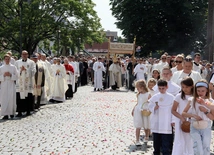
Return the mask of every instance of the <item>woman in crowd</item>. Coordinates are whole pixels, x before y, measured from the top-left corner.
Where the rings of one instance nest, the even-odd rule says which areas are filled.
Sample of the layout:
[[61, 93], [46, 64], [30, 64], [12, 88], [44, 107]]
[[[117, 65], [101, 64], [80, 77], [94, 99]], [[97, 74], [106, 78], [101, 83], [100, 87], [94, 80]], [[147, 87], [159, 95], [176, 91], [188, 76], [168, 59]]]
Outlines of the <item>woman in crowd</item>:
[[175, 61], [174, 61], [176, 66], [171, 69], [172, 70], [172, 74], [177, 71], [179, 71], [183, 70], [183, 65], [182, 64], [184, 59], [183, 55], [180, 55], [180, 54], [176, 56]]
[[172, 75], [171, 81], [175, 82], [176, 84], [180, 86], [181, 85], [181, 81], [186, 77], [188, 76], [192, 78], [194, 82], [195, 83], [202, 79], [201, 75], [197, 72], [192, 70], [193, 68], [193, 62], [191, 57], [188, 56], [184, 59], [183, 64], [183, 70], [174, 72], [173, 77]]

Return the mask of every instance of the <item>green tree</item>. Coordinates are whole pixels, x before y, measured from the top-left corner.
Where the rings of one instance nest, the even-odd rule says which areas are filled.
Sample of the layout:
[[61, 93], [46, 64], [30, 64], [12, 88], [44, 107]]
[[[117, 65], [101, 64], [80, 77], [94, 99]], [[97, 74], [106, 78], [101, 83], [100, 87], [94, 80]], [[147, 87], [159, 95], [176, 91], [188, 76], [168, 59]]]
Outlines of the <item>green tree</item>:
[[137, 45], [142, 46], [142, 51], [144, 55], [148, 55], [150, 52], [154, 52], [158, 50], [163, 50], [169, 53], [174, 54], [179, 52], [183, 53], [191, 51], [196, 45], [199, 42], [204, 45], [205, 43], [206, 25], [207, 11], [208, 7], [207, 0], [167, 0], [125, 0], [110, 0], [110, 2], [112, 13], [117, 20], [116, 24], [118, 28], [122, 29], [122, 34], [129, 40], [133, 40], [134, 36], [136, 36]]
[[121, 43], [125, 43], [125, 39], [120, 36], [118, 38], [118, 42]]
[[0, 11], [0, 39], [1, 37], [0, 47], [4, 49], [11, 49], [19, 52], [23, 49], [27, 50], [31, 54], [36, 48], [38, 44], [42, 41], [46, 42], [46, 48], [50, 48], [47, 45], [47, 40], [54, 41], [55, 50], [58, 50], [57, 44], [66, 48], [70, 48], [72, 46], [76, 46], [80, 43], [77, 38], [81, 38], [82, 42], [90, 43], [95, 42], [101, 42], [103, 38], [101, 34], [102, 29], [101, 28], [100, 20], [97, 15], [93, 8], [95, 4], [90, 0], [44, 0], [1, 0], [0, 3], [1, 10]]

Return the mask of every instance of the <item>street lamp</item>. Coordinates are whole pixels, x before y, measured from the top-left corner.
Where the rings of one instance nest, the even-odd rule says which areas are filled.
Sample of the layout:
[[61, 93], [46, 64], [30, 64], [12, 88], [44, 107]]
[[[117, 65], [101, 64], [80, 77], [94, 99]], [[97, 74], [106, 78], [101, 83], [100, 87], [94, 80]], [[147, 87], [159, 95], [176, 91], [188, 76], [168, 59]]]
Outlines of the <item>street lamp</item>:
[[62, 31], [58, 30], [57, 33], [57, 47], [58, 45], [57, 52], [57, 56], [59, 56], [60, 52], [60, 32]]
[[80, 53], [81, 39], [81, 38], [78, 38], [79, 47], [79, 51], [78, 52]]
[[23, 2], [24, 1], [20, 0], [18, 2], [18, 4], [20, 8], [20, 46], [19, 44], [20, 51], [20, 55], [22, 51], [22, 8], [23, 10], [22, 6]]

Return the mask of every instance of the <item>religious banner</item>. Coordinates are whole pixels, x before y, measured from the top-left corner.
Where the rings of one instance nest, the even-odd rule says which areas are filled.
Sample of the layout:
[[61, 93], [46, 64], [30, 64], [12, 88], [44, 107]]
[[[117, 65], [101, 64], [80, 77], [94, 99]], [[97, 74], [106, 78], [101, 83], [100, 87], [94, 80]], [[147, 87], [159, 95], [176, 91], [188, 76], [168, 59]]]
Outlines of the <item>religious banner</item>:
[[136, 38], [135, 38], [133, 43], [120, 43], [110, 42], [110, 38], [109, 38], [108, 53], [108, 57], [109, 59], [111, 54], [113, 54], [115, 57], [116, 53], [117, 55], [120, 54], [128, 54], [132, 55], [132, 58], [134, 58], [135, 54], [135, 46]]
[[110, 43], [110, 50], [114, 50], [127, 51], [133, 51], [134, 49], [134, 44], [128, 43]]

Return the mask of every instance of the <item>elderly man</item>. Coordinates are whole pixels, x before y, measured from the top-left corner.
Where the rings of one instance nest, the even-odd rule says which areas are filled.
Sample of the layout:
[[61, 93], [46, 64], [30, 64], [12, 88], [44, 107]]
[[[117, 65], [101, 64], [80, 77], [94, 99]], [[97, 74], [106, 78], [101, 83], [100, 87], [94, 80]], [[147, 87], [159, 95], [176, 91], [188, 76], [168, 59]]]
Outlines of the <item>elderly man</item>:
[[28, 59], [28, 53], [25, 49], [24, 51], [22, 51], [21, 59], [17, 61], [16, 60], [15, 66], [16, 66], [18, 70], [19, 76], [18, 80], [16, 82], [17, 101], [17, 110], [18, 114], [17, 117], [21, 117], [22, 116], [22, 112], [27, 112], [26, 115], [30, 115], [31, 114], [30, 112], [34, 110], [34, 105], [33, 86], [33, 78], [36, 72], [36, 65], [32, 60]]
[[33, 79], [34, 79], [34, 94], [36, 98], [35, 109], [39, 109], [40, 107], [41, 97], [43, 93], [44, 89], [42, 88], [44, 88], [46, 75], [45, 72], [47, 71], [44, 65], [41, 61], [38, 61], [38, 54], [36, 54], [31, 57], [32, 59], [36, 64], [36, 71], [35, 75]]
[[56, 60], [56, 64], [54, 65], [52, 65], [52, 73], [53, 81], [51, 87], [51, 93], [50, 97], [51, 97], [49, 101], [51, 102], [55, 102], [60, 103], [65, 101], [65, 93], [68, 88], [67, 84], [66, 83], [66, 70], [64, 66], [60, 64], [62, 63], [61, 62], [60, 58], [57, 58]]

